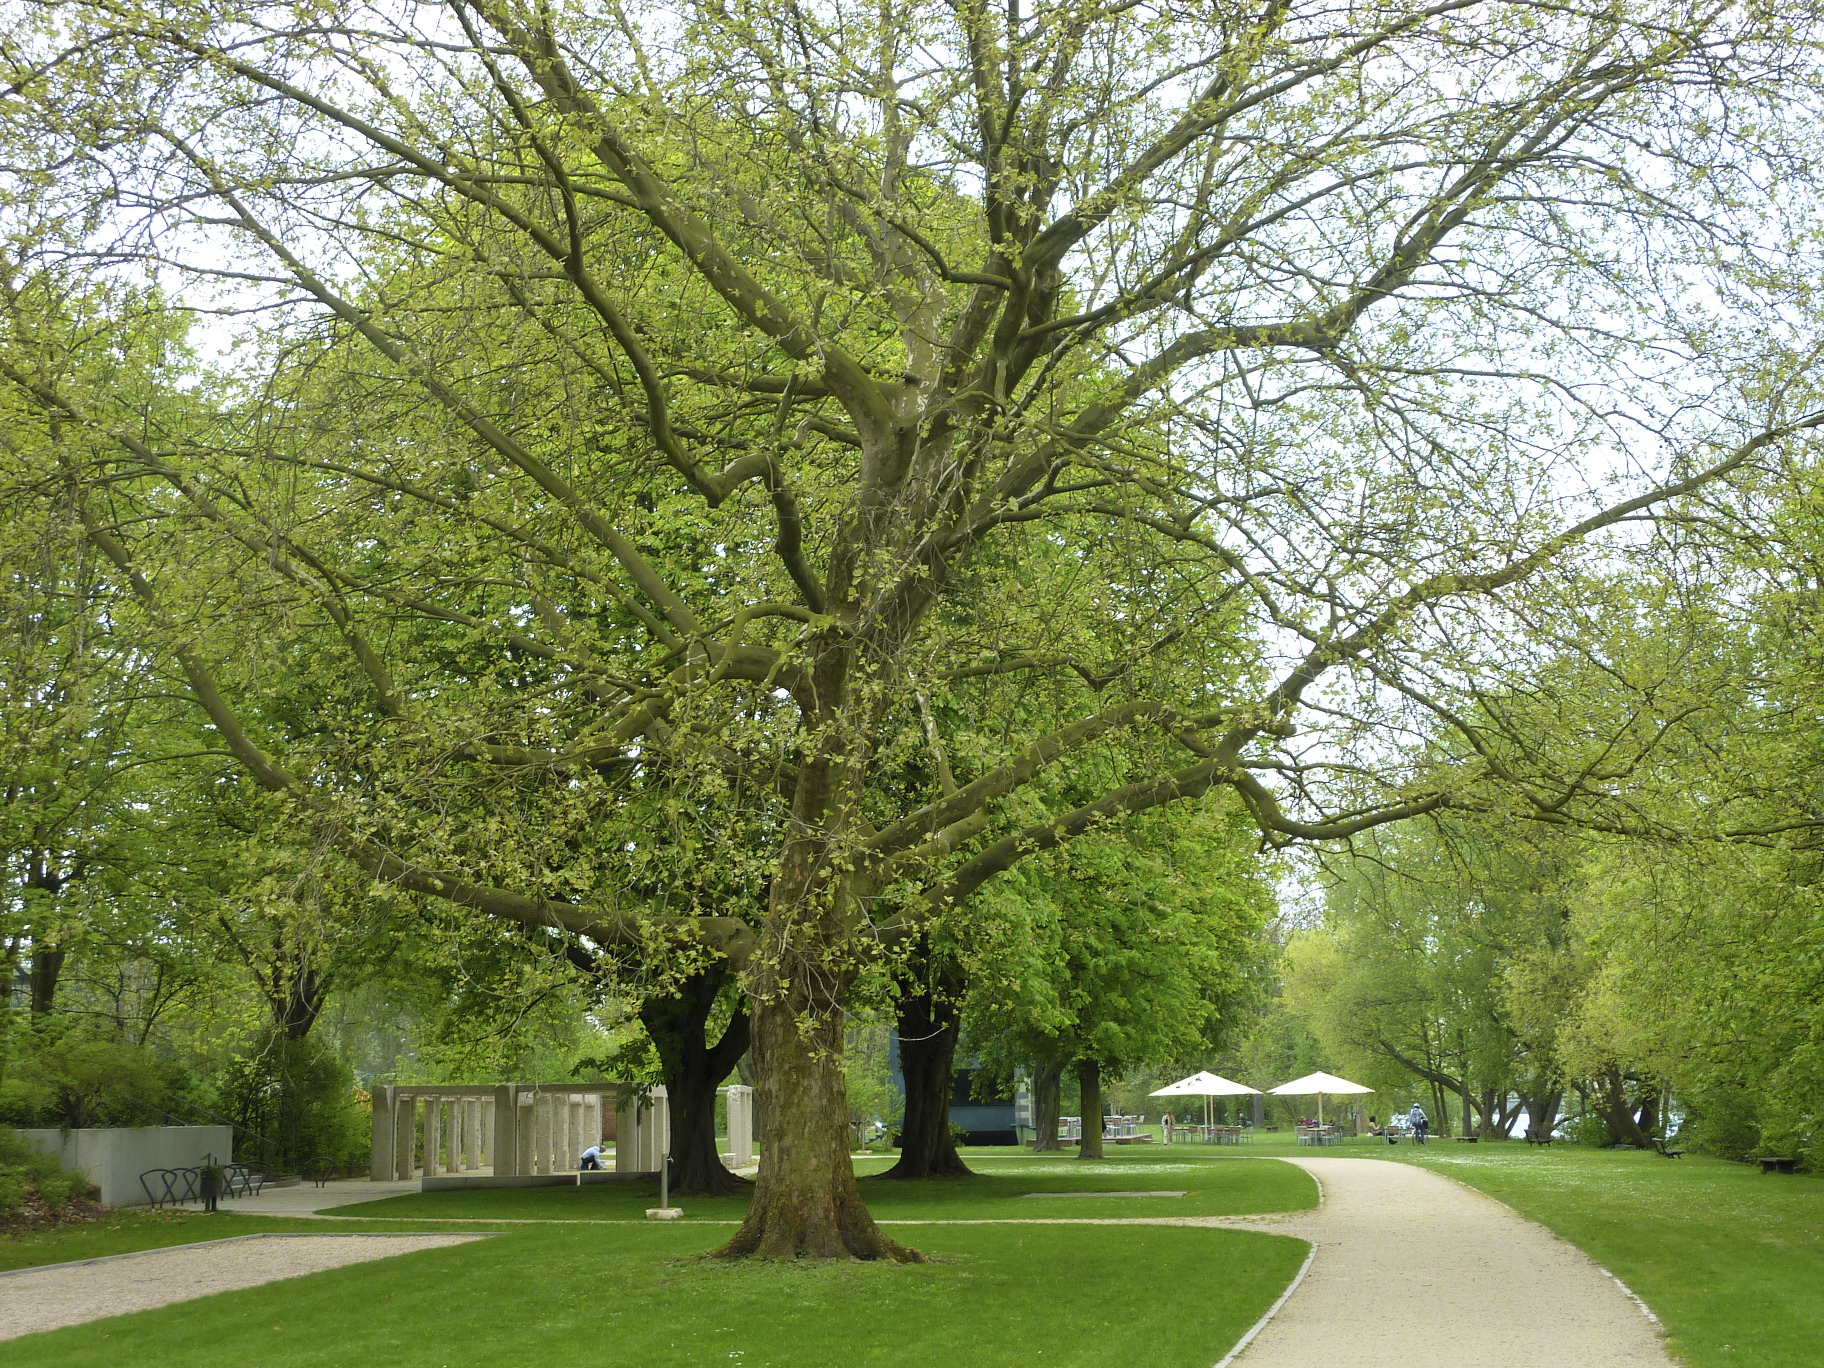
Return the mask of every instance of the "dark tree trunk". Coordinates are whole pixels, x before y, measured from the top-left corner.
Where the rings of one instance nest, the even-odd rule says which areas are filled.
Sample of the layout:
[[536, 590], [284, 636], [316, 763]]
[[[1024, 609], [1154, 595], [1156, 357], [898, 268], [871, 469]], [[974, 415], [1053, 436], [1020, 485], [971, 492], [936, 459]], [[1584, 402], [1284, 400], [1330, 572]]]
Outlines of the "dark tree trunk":
[[1081, 1159], [1100, 1159], [1104, 1157], [1103, 1136], [1103, 1105], [1101, 1087], [1101, 1064], [1094, 1060], [1080, 1060], [1077, 1067], [1080, 1090], [1081, 1139], [1077, 1157]]
[[897, 1163], [880, 1177], [895, 1179], [924, 1179], [936, 1177], [965, 1177], [974, 1176], [961, 1159], [949, 1127], [949, 1108], [960, 1012], [956, 1001], [958, 986], [946, 975], [920, 974], [921, 982], [908, 986], [900, 998], [898, 1017], [899, 1053], [905, 1092], [905, 1111], [900, 1135], [901, 1149]]
[[1058, 1137], [1061, 1106], [1061, 1087], [1062, 1067], [1056, 1064], [1043, 1064], [1035, 1068], [1033, 1078], [1033, 1096], [1035, 1135], [1034, 1151], [1058, 1151], [1061, 1147]]
[[842, 1068], [842, 1014], [835, 1002], [805, 1003], [790, 991], [773, 1002], [759, 1001], [753, 1007], [752, 1038], [759, 1102], [761, 1167], [753, 1202], [739, 1231], [717, 1253], [722, 1257], [808, 1257], [923, 1262], [923, 1256], [882, 1234], [860, 1197], [850, 1158], [846, 1080]]
[[30, 1012], [34, 1017], [49, 1014], [53, 1009], [57, 990], [66, 959], [66, 952], [59, 948], [34, 942], [30, 975]]
[[673, 996], [648, 998], [642, 1005], [640, 1016], [661, 1060], [670, 1116], [670, 1191], [680, 1197], [729, 1196], [749, 1190], [751, 1182], [731, 1172], [722, 1162], [716, 1139], [716, 1091], [749, 1047], [750, 1021], [745, 1003], [739, 1005], [719, 1041], [711, 1046], [705, 1031], [719, 996], [732, 978], [726, 961], [720, 961], [685, 980]]
[[1635, 1106], [1628, 1100], [1626, 1082], [1617, 1070], [1610, 1069], [1601, 1080], [1593, 1100], [1594, 1106], [1610, 1127], [1619, 1142], [1645, 1148], [1651, 1144], [1651, 1137], [1642, 1130], [1636, 1115]]
[[273, 971], [274, 984], [268, 996], [275, 1026], [285, 1039], [295, 1042], [306, 1039], [323, 1012], [332, 985], [330, 976], [321, 974], [307, 964], [299, 962], [292, 973], [284, 973], [282, 959]]

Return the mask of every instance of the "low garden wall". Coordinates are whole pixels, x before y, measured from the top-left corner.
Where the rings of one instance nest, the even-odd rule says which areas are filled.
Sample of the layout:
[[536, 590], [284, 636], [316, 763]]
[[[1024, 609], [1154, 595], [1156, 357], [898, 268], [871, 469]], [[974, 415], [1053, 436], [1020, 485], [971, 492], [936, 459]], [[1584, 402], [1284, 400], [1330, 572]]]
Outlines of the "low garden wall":
[[149, 1200], [139, 1176], [149, 1169], [198, 1167], [210, 1156], [223, 1163], [232, 1158], [233, 1130], [229, 1125], [81, 1129], [21, 1129], [17, 1133], [36, 1150], [56, 1156], [66, 1171], [81, 1172], [100, 1189], [100, 1202], [110, 1206], [146, 1205]]

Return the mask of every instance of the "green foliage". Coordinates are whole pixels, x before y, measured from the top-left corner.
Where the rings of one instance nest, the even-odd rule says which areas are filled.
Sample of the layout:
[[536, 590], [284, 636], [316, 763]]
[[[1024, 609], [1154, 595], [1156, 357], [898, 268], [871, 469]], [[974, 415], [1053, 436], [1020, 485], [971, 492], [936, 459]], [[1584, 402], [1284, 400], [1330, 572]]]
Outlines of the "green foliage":
[[81, 1174], [64, 1172], [58, 1160], [33, 1148], [7, 1127], [0, 1126], [0, 1224], [4, 1224], [28, 1197], [35, 1195], [50, 1209], [58, 1211], [70, 1197], [84, 1195], [91, 1186]]
[[70, 1128], [158, 1124], [189, 1083], [183, 1068], [154, 1050], [123, 1040], [104, 1024], [63, 1022], [27, 1036], [7, 1087], [7, 1106], [14, 1118], [27, 1124], [47, 1124]]
[[371, 1113], [356, 1096], [352, 1070], [321, 1042], [272, 1036], [263, 1041], [257, 1050], [233, 1062], [224, 1072], [220, 1085], [221, 1103], [230, 1120], [240, 1129], [241, 1158], [270, 1163], [288, 1172], [319, 1156], [338, 1166], [358, 1166], [366, 1160], [371, 1146]]
[[1615, 1133], [1603, 1118], [1592, 1113], [1585, 1113], [1572, 1120], [1566, 1128], [1567, 1138], [1573, 1143], [1583, 1147], [1600, 1148], [1611, 1146], [1616, 1142]]

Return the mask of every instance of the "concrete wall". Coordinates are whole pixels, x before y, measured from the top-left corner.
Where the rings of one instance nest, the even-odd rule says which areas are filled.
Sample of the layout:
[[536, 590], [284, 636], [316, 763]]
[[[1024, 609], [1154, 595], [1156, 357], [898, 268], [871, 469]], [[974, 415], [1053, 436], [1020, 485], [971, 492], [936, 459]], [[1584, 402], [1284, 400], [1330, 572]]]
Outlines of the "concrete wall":
[[152, 1169], [197, 1167], [212, 1155], [220, 1163], [232, 1160], [233, 1128], [224, 1125], [129, 1128], [99, 1128], [64, 1131], [53, 1129], [28, 1129], [17, 1132], [38, 1151], [57, 1156], [65, 1171], [79, 1171], [100, 1188], [102, 1203], [112, 1206], [144, 1205], [150, 1201], [139, 1179], [142, 1172]]

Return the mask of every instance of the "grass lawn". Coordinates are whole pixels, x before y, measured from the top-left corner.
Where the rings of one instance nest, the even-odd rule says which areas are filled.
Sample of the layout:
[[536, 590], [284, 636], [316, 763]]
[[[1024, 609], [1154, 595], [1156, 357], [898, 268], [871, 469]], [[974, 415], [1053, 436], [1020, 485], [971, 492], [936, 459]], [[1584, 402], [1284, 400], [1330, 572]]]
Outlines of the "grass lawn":
[[[890, 1157], [856, 1159], [863, 1195], [871, 1211], [881, 1220], [976, 1220], [1066, 1217], [1093, 1218], [1159, 1215], [1224, 1215], [1304, 1209], [1317, 1205], [1317, 1188], [1305, 1174], [1289, 1165], [1251, 1161], [1234, 1149], [1124, 1147], [1101, 1161], [1079, 1161], [1066, 1154], [1035, 1155], [1008, 1149], [968, 1149], [963, 1154], [979, 1178], [912, 1183], [869, 1179], [891, 1165]], [[642, 1220], [645, 1209], [656, 1204], [656, 1188], [606, 1184], [587, 1187], [559, 1187], [409, 1194], [336, 1209], [337, 1214], [396, 1218]], [[748, 1204], [743, 1198], [679, 1200], [687, 1221], [739, 1222]], [[1183, 1197], [1049, 1197], [1037, 1194], [1182, 1190]]]
[[[700, 1257], [725, 1237], [741, 1203], [676, 1224], [521, 1224], [486, 1242], [408, 1255], [7, 1342], [0, 1354], [9, 1365], [170, 1365], [200, 1368], [361, 1363], [375, 1368], [509, 1364], [516, 1368], [719, 1364], [751, 1368], [918, 1368], [948, 1362], [990, 1368], [1052, 1364], [1091, 1368], [1128, 1362], [1138, 1333], [1149, 1368], [1210, 1368], [1283, 1289], [1306, 1255], [1302, 1241], [1235, 1231], [1123, 1226], [935, 1225], [894, 1231], [938, 1261], [930, 1265], [726, 1264]], [[1288, 1166], [1216, 1156], [1123, 1155], [1100, 1164], [984, 1150], [969, 1156], [993, 1173], [976, 1182], [867, 1183], [864, 1190], [883, 1219], [955, 1219], [1304, 1208], [1316, 1198], [1310, 1181]], [[650, 1197], [604, 1187], [431, 1194], [363, 1205], [361, 1213], [407, 1217], [360, 1226], [230, 1216], [123, 1216], [96, 1228], [0, 1244], [13, 1266], [269, 1229], [329, 1230], [410, 1228], [410, 1215], [557, 1221], [637, 1218]], [[1196, 1198], [1023, 1198], [1020, 1193], [1177, 1187]]]
[[[1519, 1144], [1434, 1144], [1420, 1152], [1408, 1146], [1374, 1146], [1375, 1157], [1418, 1163], [1498, 1198], [1580, 1247], [1628, 1284], [1664, 1321], [1672, 1351], [1694, 1368], [1815, 1368], [1824, 1361], [1824, 1180], [1808, 1176], [1763, 1176], [1756, 1169], [1691, 1154], [1672, 1162], [1650, 1152], [1607, 1151], [1560, 1145], [1542, 1151]], [[1325, 1153], [1362, 1154], [1360, 1149], [1345, 1147]]]

